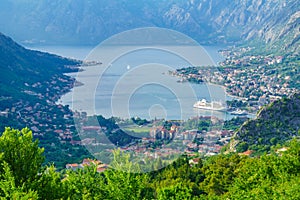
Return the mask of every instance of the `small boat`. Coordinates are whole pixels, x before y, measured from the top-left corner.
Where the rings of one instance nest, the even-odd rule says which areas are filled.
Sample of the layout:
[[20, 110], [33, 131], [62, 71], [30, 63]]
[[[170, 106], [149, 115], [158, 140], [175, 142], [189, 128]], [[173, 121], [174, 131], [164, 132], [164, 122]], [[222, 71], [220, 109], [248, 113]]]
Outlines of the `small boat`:
[[211, 101], [213, 102], [208, 102], [204, 99], [200, 100], [202, 101], [198, 101], [192, 106], [195, 108], [208, 110], [221, 111], [225, 111], [228, 109], [224, 106], [223, 106], [221, 102]]

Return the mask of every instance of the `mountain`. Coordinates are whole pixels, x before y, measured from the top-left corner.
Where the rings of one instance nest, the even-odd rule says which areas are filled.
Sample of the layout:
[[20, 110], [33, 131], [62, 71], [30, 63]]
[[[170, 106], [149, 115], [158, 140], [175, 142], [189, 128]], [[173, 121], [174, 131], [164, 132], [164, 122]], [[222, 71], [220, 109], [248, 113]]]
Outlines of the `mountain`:
[[35, 84], [48, 82], [55, 77], [63, 77], [67, 80], [71, 81], [69, 77], [64, 76], [63, 73], [76, 70], [75, 66], [80, 62], [77, 61], [46, 53], [26, 49], [15, 42], [10, 38], [1, 33], [0, 34], [0, 68], [1, 72], [0, 79], [0, 89], [1, 93], [0, 98], [1, 105], [0, 110], [6, 109], [21, 99], [34, 99], [37, 93], [42, 92], [46, 93], [46, 89], [49, 84], [46, 84], [42, 86], [35, 86]]
[[27, 127], [33, 130], [33, 137], [40, 140], [40, 146], [45, 149], [45, 163], [54, 162], [59, 167], [64, 167], [66, 162], [71, 162], [79, 160], [82, 155], [87, 154], [87, 151], [82, 147], [74, 148], [68, 139], [60, 137], [58, 132], [62, 130], [69, 132], [75, 133], [74, 123], [71, 111], [68, 106], [64, 106], [56, 103], [59, 98], [73, 87], [75, 79], [63, 74], [66, 72], [73, 72], [78, 71], [78, 66], [81, 62], [42, 52], [27, 49], [21, 46], [5, 35], [0, 33], [0, 68], [1, 72], [0, 77], [0, 132], [9, 126], [15, 128]]
[[268, 105], [261, 109], [257, 116], [257, 118], [246, 122], [242, 125], [236, 133], [234, 139], [231, 143], [231, 149], [235, 148], [239, 152], [249, 150], [269, 151], [272, 145], [283, 144], [288, 140], [292, 139], [293, 137], [300, 136], [300, 93], [295, 94], [289, 98], [284, 98], [280, 100], [274, 102]]
[[138, 1], [120, 0], [75, 0], [71, 1], [55, 0], [33, 1], [35, 0], [4, 0], [1, 2], [0, 15], [0, 26], [2, 31], [14, 37], [19, 41], [31, 43], [79, 44], [97, 44], [112, 35], [123, 31], [135, 28], [152, 26], [168, 28], [176, 30], [186, 34], [195, 39], [202, 44], [223, 44], [248, 41], [259, 40], [269, 44], [279, 45], [283, 42], [283, 46], [286, 50], [299, 51], [299, 27], [300, 17], [298, 0], [225, 0], [221, 1], [217, 0], [156, 0], [150, 1], [144, 0]]

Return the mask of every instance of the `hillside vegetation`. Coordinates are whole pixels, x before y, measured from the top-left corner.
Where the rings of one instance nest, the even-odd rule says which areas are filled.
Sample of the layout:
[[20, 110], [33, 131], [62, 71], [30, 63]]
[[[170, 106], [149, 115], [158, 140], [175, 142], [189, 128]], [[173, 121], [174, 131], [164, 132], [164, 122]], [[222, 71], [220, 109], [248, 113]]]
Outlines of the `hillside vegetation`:
[[[0, 68], [1, 72], [0, 77], [0, 110], [6, 109], [21, 99], [26, 100], [38, 98], [33, 94], [41, 92], [45, 94], [51, 80], [62, 78], [71, 81], [71, 78], [63, 75], [63, 73], [78, 70], [74, 66], [79, 64], [79, 61], [71, 60], [47, 53], [36, 51], [26, 49], [15, 42], [10, 38], [0, 33]], [[38, 84], [38, 86], [34, 88], [34, 84]]]
[[248, 149], [258, 151], [266, 152], [270, 151], [272, 145], [282, 144], [294, 137], [300, 137], [300, 93], [294, 95], [290, 98], [284, 98], [280, 100], [274, 102], [262, 108], [257, 115], [257, 119], [250, 120], [244, 123], [237, 132], [232, 143], [232, 144], [237, 142], [236, 149], [240, 152], [248, 150]]
[[198, 164], [189, 164], [189, 158], [184, 156], [165, 168], [148, 173], [139, 173], [139, 165], [128, 161], [129, 156], [117, 150], [114, 152], [115, 158], [110, 167], [103, 172], [97, 172], [97, 166], [91, 165], [74, 171], [70, 170], [57, 172], [53, 166], [42, 167], [43, 155], [43, 149], [38, 147], [38, 141], [33, 142], [31, 130], [26, 129], [20, 130], [6, 129], [0, 138], [0, 197], [7, 199], [119, 199], [160, 199], [164, 200], [171, 199], [300, 199], [299, 187], [300, 181], [300, 142], [295, 140], [287, 144], [287, 151], [280, 154], [265, 155], [261, 157], [251, 158], [239, 154], [219, 155], [204, 159], [198, 159]]
[[0, 133], [8, 126], [15, 128], [29, 127], [34, 130], [34, 137], [40, 139], [40, 145], [46, 149], [46, 158], [45, 162], [54, 162], [62, 167], [64, 163], [79, 159], [81, 155], [86, 154], [86, 150], [82, 148], [75, 148], [70, 144], [64, 144], [59, 136], [55, 131], [59, 129], [67, 130], [66, 126], [73, 123], [72, 113], [68, 106], [57, 105], [56, 102], [63, 94], [70, 91], [74, 84], [75, 79], [63, 74], [66, 72], [72, 72], [77, 71], [78, 65], [82, 62], [64, 58], [50, 54], [26, 49], [15, 42], [10, 38], [0, 33], [0, 108], [1, 113], [0, 118]]

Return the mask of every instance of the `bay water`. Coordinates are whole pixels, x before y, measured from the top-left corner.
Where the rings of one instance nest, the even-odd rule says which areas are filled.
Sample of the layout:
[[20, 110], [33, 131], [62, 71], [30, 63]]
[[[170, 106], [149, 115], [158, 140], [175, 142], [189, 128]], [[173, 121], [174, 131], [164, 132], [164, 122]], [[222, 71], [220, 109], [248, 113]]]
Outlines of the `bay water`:
[[[223, 103], [232, 98], [227, 95], [223, 87], [209, 84], [193, 84], [186, 82], [181, 82], [179, 77], [171, 76], [169, 72], [184, 67], [195, 65], [201, 66], [208, 65], [214, 65], [223, 60], [222, 56], [217, 51], [223, 47], [213, 46], [202, 46], [203, 52], [198, 52], [199, 48], [192, 46], [183, 46], [155, 48], [135, 48], [126, 46], [122, 47], [123, 51], [118, 52], [115, 47], [101, 47], [101, 50], [90, 46], [28, 46], [29, 48], [56, 54], [66, 57], [90, 61], [97, 61], [97, 64], [82, 67], [83, 71], [76, 73], [70, 73], [69, 75], [74, 77], [84, 85], [73, 88], [71, 92], [62, 96], [58, 103], [70, 105], [71, 109], [86, 112], [90, 115], [96, 114], [100, 114], [107, 118], [112, 116], [124, 118], [137, 117], [151, 119], [157, 118], [176, 119], [186, 119], [198, 116], [215, 116], [222, 119], [229, 119], [235, 117], [225, 112], [212, 111], [197, 109], [193, 108], [193, 104], [198, 100], [205, 99], [209, 101], [219, 101]], [[108, 57], [113, 58], [108, 61]]]

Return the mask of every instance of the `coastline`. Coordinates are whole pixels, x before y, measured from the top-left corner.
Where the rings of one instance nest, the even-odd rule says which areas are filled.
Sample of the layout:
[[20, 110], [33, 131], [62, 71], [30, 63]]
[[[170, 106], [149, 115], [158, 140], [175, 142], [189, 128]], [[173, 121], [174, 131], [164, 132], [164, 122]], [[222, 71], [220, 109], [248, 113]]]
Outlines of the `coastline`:
[[217, 86], [223, 88], [225, 92], [226, 96], [232, 97], [232, 98], [240, 100], [245, 100], [245, 98], [243, 97], [236, 96], [229, 93], [228, 93], [227, 89], [228, 89], [226, 86], [214, 83], [208, 82], [207, 83], [208, 85]]
[[[226, 95], [233, 98], [233, 99], [244, 100], [246, 99], [244, 97], [240, 97], [233, 95], [229, 94], [227, 90], [227, 87], [226, 86], [214, 83], [210, 83], [211, 82], [207, 83], [207, 84], [220, 87], [224, 89]], [[251, 118], [255, 118], [257, 114], [258, 113], [254, 113], [248, 112], [247, 116], [249, 116], [247, 117], [251, 116]]]
[[[95, 110], [85, 106], [90, 99], [91, 95], [88, 95], [89, 89], [90, 84], [93, 78], [93, 74], [89, 72], [94, 64], [103, 64], [101, 63], [97, 63], [91, 62], [89, 63], [84, 63], [80, 66], [79, 67], [79, 71], [75, 73], [70, 73], [64, 74], [71, 77], [72, 77], [76, 80], [73, 85], [67, 93], [62, 94], [56, 103], [64, 105], [69, 105], [70, 107], [73, 111], [78, 110], [86, 110], [89, 116], [95, 114]], [[222, 91], [222, 95], [226, 98], [231, 97], [228, 99], [232, 98], [237, 99], [241, 99], [241, 97], [239, 97], [229, 94], [226, 87], [225, 86], [213, 83], [209, 83], [207, 82], [208, 85], [215, 86], [219, 88], [217, 91], [223, 90]], [[190, 109], [190, 105], [194, 104], [192, 103], [194, 102], [189, 102], [185, 107], [186, 115], [192, 115], [196, 113]], [[80, 101], [74, 101], [73, 95], [72, 94], [75, 90], [81, 94], [82, 94], [82, 97], [80, 97]], [[97, 108], [97, 112], [102, 114], [104, 115], [109, 114], [104, 110], [104, 106], [100, 106], [102, 107]], [[78, 72], [86, 74], [84, 71], [88, 71], [87, 75], [82, 76], [83, 79], [78, 80]], [[135, 110], [132, 112], [140, 112], [140, 110]], [[98, 105], [105, 105], [106, 102], [102, 103]], [[213, 89], [212, 94], [216, 94]], [[98, 102], [102, 101], [102, 99], [99, 101]], [[191, 113], [192, 114], [187, 114], [187, 113]], [[87, 82], [84, 81], [87, 80]]]

